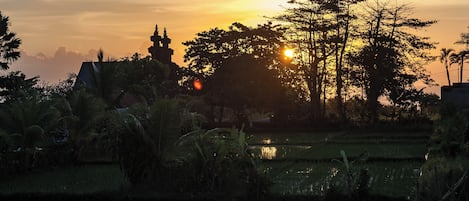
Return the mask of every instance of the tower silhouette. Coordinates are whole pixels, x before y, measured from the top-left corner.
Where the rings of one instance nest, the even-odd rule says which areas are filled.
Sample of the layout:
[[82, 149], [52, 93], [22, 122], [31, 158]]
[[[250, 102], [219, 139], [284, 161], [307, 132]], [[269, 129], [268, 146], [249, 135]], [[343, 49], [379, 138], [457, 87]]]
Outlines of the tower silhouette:
[[163, 37], [160, 36], [158, 32], [158, 25], [156, 25], [155, 28], [154, 34], [150, 38], [153, 43], [153, 46], [149, 47], [148, 50], [153, 60], [157, 60], [164, 64], [171, 64], [171, 58], [173, 54], [173, 49], [169, 48], [169, 44], [171, 43], [171, 39], [167, 36], [167, 32], [165, 27]]

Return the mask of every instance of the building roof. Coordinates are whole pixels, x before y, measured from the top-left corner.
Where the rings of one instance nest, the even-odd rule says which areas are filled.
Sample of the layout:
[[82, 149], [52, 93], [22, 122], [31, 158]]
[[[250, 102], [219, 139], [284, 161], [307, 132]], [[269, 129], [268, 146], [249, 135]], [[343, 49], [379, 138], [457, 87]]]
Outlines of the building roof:
[[89, 89], [91, 88], [95, 88], [97, 85], [95, 76], [97, 75], [95, 74], [100, 72], [101, 68], [100, 64], [97, 62], [83, 62], [81, 66], [80, 70], [77, 76], [75, 84], [75, 87], [84, 87]]

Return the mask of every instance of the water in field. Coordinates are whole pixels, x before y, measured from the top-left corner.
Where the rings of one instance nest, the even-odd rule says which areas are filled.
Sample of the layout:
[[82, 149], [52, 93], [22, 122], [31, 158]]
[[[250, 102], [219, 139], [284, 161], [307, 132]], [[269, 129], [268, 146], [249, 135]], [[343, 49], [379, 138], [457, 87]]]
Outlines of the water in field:
[[[367, 170], [369, 177], [368, 186], [371, 193], [386, 195], [394, 197], [414, 197], [416, 189], [419, 169], [423, 163], [427, 149], [425, 145], [425, 136], [416, 136], [372, 135], [349, 136], [338, 133], [316, 135], [307, 134], [293, 135], [275, 135], [271, 137], [267, 135], [257, 136], [250, 147], [250, 151], [263, 161], [259, 170], [273, 180], [272, 193], [280, 194], [324, 195], [331, 186], [344, 190], [346, 182], [346, 171], [339, 151], [344, 150], [350, 162], [357, 160], [351, 165], [354, 178], [358, 178], [359, 170]], [[362, 155], [366, 155], [365, 159], [360, 160]]]
[[251, 146], [250, 148], [253, 154], [261, 159], [271, 160], [278, 159], [285, 159], [289, 157], [290, 155], [294, 155], [296, 153], [300, 153], [307, 150], [311, 148], [311, 146], [295, 145], [262, 145], [260, 146]]
[[274, 144], [256, 145], [250, 146], [250, 149], [253, 154], [261, 159], [275, 160], [322, 160], [320, 161], [336, 159], [341, 157], [340, 151], [344, 150], [348, 157], [353, 157], [353, 158], [364, 155], [370, 158], [378, 158], [383, 159], [388, 158], [394, 160], [406, 159], [411, 160], [424, 160], [426, 152], [425, 144], [366, 144], [362, 143], [358, 144], [336, 144], [332, 143], [326, 144], [317, 144], [319, 143], [310, 145], [304, 144], [297, 145], [293, 144], [282, 144], [278, 145]]
[[288, 158], [289, 156], [298, 154], [302, 152], [311, 148], [311, 146], [297, 145], [290, 145], [286, 144], [280, 145], [276, 144], [272, 144], [272, 139], [268, 138], [264, 138], [263, 140], [262, 138], [261, 144], [257, 145], [250, 146], [250, 149], [253, 154], [261, 159], [271, 160], [276, 159], [281, 159]]

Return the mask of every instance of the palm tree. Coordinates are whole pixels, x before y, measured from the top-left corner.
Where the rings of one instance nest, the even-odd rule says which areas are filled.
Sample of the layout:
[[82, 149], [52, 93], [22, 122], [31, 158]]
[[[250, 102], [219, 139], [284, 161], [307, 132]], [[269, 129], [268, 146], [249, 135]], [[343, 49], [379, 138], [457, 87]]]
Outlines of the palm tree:
[[448, 48], [450, 49], [444, 48], [442, 48], [440, 52], [440, 62], [444, 64], [445, 66], [447, 77], [448, 82], [448, 86], [451, 86], [451, 84], [449, 72], [448, 67], [449, 69], [450, 64], [449, 64], [451, 53], [454, 52], [454, 49]]
[[459, 79], [460, 84], [463, 80], [462, 81], [463, 75], [463, 71], [464, 63], [466, 59], [466, 55], [468, 55], [469, 53], [469, 51], [466, 51], [464, 50], [457, 53], [452, 53], [449, 57], [450, 61], [450, 65], [454, 64], [455, 63], [459, 63], [460, 66]]
[[18, 50], [20, 43], [21, 45], [21, 41], [20, 39], [16, 37], [16, 33], [12, 32], [10, 32], [8, 28], [9, 24], [9, 19], [7, 16], [3, 16], [0, 11], [0, 68], [4, 70], [10, 69], [9, 68], [9, 64], [13, 61], [17, 60], [20, 56], [20, 52]]
[[58, 110], [48, 101], [43, 99], [37, 94], [29, 94], [30, 97], [17, 100], [10, 103], [0, 105], [0, 141], [0, 145], [3, 150], [8, 149], [8, 147], [21, 150], [22, 154], [18, 155], [16, 159], [23, 164], [21, 168], [31, 168], [35, 160], [36, 147], [40, 145], [44, 145], [48, 144], [47, 135], [50, 131], [56, 127], [60, 116]]

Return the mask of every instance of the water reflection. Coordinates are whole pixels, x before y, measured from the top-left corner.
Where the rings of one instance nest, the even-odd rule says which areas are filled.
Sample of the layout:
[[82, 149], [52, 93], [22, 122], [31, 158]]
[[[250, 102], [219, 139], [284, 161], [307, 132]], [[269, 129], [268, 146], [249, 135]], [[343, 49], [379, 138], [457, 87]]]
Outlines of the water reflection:
[[308, 146], [302, 146], [282, 145], [278, 146], [274, 145], [265, 145], [263, 146], [251, 146], [250, 148], [253, 152], [253, 156], [257, 156], [261, 159], [265, 159], [269, 160], [276, 159], [290, 159], [301, 158], [305, 151], [312, 147]]
[[261, 156], [260, 154], [261, 159], [266, 159], [270, 160], [274, 159], [277, 155], [277, 149], [276, 147], [262, 146], [261, 149]]
[[[272, 146], [261, 146], [260, 149], [260, 158], [262, 159], [266, 159], [270, 160], [274, 159], [277, 155], [277, 148]], [[267, 145], [272, 143], [271, 139], [269, 138], [264, 138], [262, 141], [263, 144]]]

